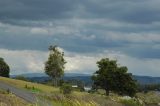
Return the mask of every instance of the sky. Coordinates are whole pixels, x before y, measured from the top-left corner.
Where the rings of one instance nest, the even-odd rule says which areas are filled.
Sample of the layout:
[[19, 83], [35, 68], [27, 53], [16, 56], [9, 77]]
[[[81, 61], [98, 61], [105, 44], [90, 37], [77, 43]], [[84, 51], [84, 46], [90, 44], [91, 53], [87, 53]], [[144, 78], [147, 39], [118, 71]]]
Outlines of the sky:
[[67, 63], [65, 66], [65, 72], [91, 74], [98, 70], [96, 62], [103, 58], [108, 58], [117, 60], [119, 65], [128, 67], [128, 71], [135, 75], [156, 76], [160, 76], [160, 28], [160, 0], [0, 0], [0, 55], [9, 65], [11, 70], [11, 74], [36, 73], [44, 72], [44, 64], [48, 57], [48, 47], [51, 45], [58, 45], [64, 52]]

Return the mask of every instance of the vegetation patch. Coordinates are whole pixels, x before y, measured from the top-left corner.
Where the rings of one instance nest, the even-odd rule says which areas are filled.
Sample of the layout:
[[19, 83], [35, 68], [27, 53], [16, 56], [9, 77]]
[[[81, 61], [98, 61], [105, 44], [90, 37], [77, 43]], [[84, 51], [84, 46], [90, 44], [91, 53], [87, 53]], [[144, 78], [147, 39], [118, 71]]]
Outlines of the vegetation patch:
[[25, 85], [25, 89], [26, 89], [32, 92], [33, 93], [37, 93], [42, 92], [40, 89], [33, 86], [31, 86]]
[[71, 85], [69, 84], [64, 83], [60, 88], [60, 92], [64, 94], [70, 94], [71, 93], [73, 89]]
[[78, 92], [74, 91], [70, 94], [63, 94], [59, 92], [54, 92], [51, 94], [39, 94], [39, 97], [43, 99], [43, 100], [46, 99], [53, 102], [53, 106], [123, 106], [123, 104], [117, 102], [112, 100], [109, 98], [108, 97], [96, 94], [91, 94], [84, 92]]

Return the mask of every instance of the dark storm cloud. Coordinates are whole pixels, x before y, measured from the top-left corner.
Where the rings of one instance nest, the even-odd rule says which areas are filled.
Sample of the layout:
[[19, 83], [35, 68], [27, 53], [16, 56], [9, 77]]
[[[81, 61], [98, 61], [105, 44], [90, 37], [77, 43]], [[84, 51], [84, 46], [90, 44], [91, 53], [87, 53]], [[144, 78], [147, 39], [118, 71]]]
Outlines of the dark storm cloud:
[[[61, 1], [57, 0], [7, 0], [3, 1], [1, 0], [0, 3], [0, 20], [3, 22], [7, 23], [16, 24], [15, 20], [16, 21], [20, 21], [21, 22], [25, 21], [42, 20], [48, 20], [56, 18], [61, 19], [70, 17], [69, 12], [74, 10], [75, 6], [74, 3], [77, 1], [73, 0], [65, 0]], [[16, 22], [18, 23], [20, 22]]]
[[158, 5], [160, 2], [157, 0], [152, 0], [154, 1], [148, 0], [133, 0], [135, 1], [129, 0], [110, 0], [104, 0], [102, 1], [97, 1], [93, 2], [89, 1], [86, 6], [86, 9], [91, 16], [102, 18], [102, 17], [109, 18], [121, 21], [134, 23], [138, 23], [147, 24], [151, 23], [155, 21], [159, 21], [160, 19], [160, 15], [158, 13], [160, 9]]
[[[82, 1], [74, 0], [1, 0], [0, 3], [0, 21], [6, 23], [15, 24], [17, 24], [21, 25], [30, 23], [30, 21], [35, 21], [40, 20], [42, 21], [47, 20], [47, 21], [55, 19], [64, 19], [76, 17], [85, 18], [104, 18], [117, 20], [126, 22], [135, 23], [139, 23], [146, 24], [154, 22], [159, 21], [160, 19], [159, 11], [160, 9], [158, 5], [160, 2], [157, 0], [152, 0], [154, 1], [148, 0], [133, 0], [135, 1], [127, 0], [120, 0], [122, 1], [116, 0], [102, 0], [98, 1], [94, 0], [80, 0]], [[28, 21], [26, 22], [23, 21]]]

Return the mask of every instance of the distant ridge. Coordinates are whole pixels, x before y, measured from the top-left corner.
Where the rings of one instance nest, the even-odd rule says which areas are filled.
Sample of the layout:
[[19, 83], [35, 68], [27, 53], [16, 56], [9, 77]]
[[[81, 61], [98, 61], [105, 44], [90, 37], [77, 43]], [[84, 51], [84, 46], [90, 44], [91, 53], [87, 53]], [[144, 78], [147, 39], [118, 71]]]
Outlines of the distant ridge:
[[[26, 78], [39, 77], [49, 77], [44, 73], [28, 73], [24, 74], [18, 74], [21, 76], [28, 77]], [[11, 75], [11, 77], [15, 77], [19, 75]]]
[[[49, 77], [44, 73], [27, 73], [25, 74], [19, 74], [22, 76], [30, 78], [33, 77]], [[69, 77], [83, 76], [92, 76], [90, 74], [86, 74], [74, 73], [65, 73], [64, 76]], [[18, 75], [11, 75], [11, 77], [16, 77]]]
[[141, 84], [160, 84], [160, 77], [156, 77], [146, 76], [140, 76], [134, 75], [133, 78], [139, 82]]
[[[139, 82], [141, 84], [160, 84], [160, 77], [143, 76], [141, 76], [133, 75], [133, 78]], [[89, 74], [72, 73], [65, 73], [64, 75], [64, 79], [70, 80], [68, 79], [74, 79], [81, 80], [85, 82], [92, 82], [91, 79], [91, 75]], [[44, 80], [49, 79], [47, 75], [44, 73], [28, 73], [26, 74], [20, 74], [23, 76], [36, 81], [43, 81], [43, 78]], [[11, 77], [15, 77], [17, 75], [11, 75]]]

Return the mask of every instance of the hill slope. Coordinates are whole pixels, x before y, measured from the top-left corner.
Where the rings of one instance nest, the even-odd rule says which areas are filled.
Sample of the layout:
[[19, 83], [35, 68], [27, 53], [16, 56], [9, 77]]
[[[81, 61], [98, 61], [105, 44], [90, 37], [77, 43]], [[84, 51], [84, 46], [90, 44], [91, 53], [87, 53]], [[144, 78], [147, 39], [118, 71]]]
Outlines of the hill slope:
[[[59, 88], [56, 88], [52, 86], [49, 86], [41, 84], [34, 83], [18, 80], [12, 79], [1, 77], [0, 76], [0, 81], [4, 82], [13, 86], [15, 86], [24, 90], [26, 85], [32, 89], [38, 89], [39, 91], [40, 92], [35, 92], [38, 98], [37, 104], [42, 104], [44, 103], [44, 105], [47, 104], [46, 101], [51, 103], [53, 102], [53, 106], [94, 106], [98, 106], [98, 104], [102, 106], [123, 106], [122, 104], [114, 101], [109, 98], [106, 99], [106, 97], [101, 95], [95, 94], [90, 94], [85, 92], [81, 92], [75, 91], [73, 92], [69, 95], [65, 95], [59, 92]], [[42, 101], [45, 101], [45, 104], [44, 102], [42, 103]], [[52, 106], [52, 105], [48, 105], [51, 106]], [[30, 90], [29, 88], [28, 90]]]

